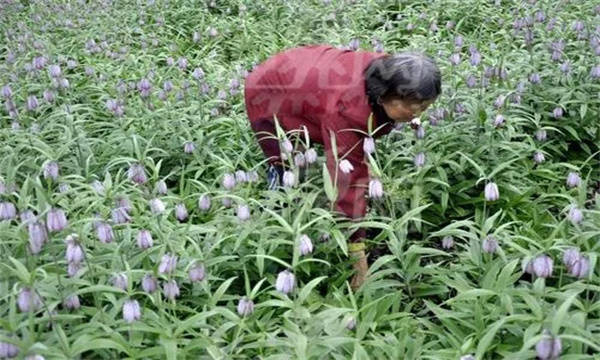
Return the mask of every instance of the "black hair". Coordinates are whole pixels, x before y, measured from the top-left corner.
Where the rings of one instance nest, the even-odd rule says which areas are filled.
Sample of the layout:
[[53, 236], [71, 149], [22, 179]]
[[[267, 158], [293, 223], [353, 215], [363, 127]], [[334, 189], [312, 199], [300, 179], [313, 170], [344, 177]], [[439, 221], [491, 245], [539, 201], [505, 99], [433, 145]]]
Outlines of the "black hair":
[[382, 57], [373, 60], [365, 71], [366, 89], [371, 105], [378, 104], [380, 100], [383, 101], [394, 98], [416, 101], [420, 102], [437, 98], [441, 92], [441, 73], [434, 60], [421, 53], [415, 52], [406, 52]]

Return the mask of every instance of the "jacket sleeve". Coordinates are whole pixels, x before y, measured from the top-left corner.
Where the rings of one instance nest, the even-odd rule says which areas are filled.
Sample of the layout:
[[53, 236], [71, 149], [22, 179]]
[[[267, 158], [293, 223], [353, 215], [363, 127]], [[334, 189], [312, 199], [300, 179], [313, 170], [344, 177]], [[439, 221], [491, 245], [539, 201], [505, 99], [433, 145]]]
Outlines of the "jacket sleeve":
[[[363, 148], [364, 135], [354, 129], [346, 129], [350, 122], [339, 115], [328, 121], [322, 123], [322, 133], [326, 155], [327, 165], [332, 181], [335, 181], [337, 175], [337, 183], [338, 197], [335, 206], [336, 210], [352, 220], [359, 220], [366, 215], [366, 201], [365, 197], [366, 191], [369, 181], [369, 173]], [[366, 237], [366, 229], [359, 229], [351, 235], [350, 242], [359, 242]], [[344, 174], [339, 167], [339, 162], [343, 159], [349, 160], [354, 169], [348, 174]], [[332, 145], [332, 136], [335, 136], [335, 140], [337, 151], [338, 163], [336, 163], [334, 155], [335, 150]]]

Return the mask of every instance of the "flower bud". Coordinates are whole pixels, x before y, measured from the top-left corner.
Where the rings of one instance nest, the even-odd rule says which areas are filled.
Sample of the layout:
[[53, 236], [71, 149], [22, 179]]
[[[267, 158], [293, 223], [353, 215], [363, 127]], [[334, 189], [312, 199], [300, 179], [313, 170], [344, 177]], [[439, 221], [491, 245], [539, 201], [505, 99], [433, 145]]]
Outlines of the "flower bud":
[[151, 274], [150, 273], [146, 273], [142, 279], [142, 287], [145, 292], [149, 294], [151, 294], [155, 292], [157, 288], [157, 281], [155, 277]]
[[19, 352], [19, 347], [10, 343], [0, 341], [0, 357], [1, 359], [10, 358], [14, 358], [18, 356]]
[[9, 85], [4, 85], [0, 90], [0, 94], [6, 99], [11, 99], [12, 97], [12, 91]]
[[65, 214], [63, 210], [58, 208], [52, 208], [47, 215], [47, 227], [50, 232], [58, 232], [64, 230], [67, 226], [67, 219]]
[[364, 139], [363, 144], [363, 151], [367, 154], [372, 154], [376, 151], [375, 148], [375, 143], [372, 137], [368, 137]]
[[113, 286], [122, 290], [126, 290], [128, 286], [128, 279], [126, 275], [127, 274], [121, 273], [116, 275], [111, 279], [111, 281]]
[[35, 95], [29, 95], [27, 99], [26, 108], [27, 110], [32, 111], [36, 109], [39, 105], [37, 98]]
[[49, 71], [49, 75], [53, 78], [60, 78], [62, 74], [62, 73], [61, 69], [59, 65], [50, 65], [48, 69]]
[[308, 236], [304, 234], [299, 239], [299, 247], [300, 255], [304, 256], [309, 254], [313, 252], [313, 244], [311, 240]]
[[115, 224], [122, 224], [127, 223], [131, 221], [131, 218], [128, 213], [125, 207], [116, 207], [118, 208], [114, 208], [111, 212], [111, 216], [112, 220]]
[[486, 201], [495, 201], [499, 199], [499, 192], [497, 184], [493, 182], [488, 182], [490, 183], [487, 183], [484, 190], [484, 194]]
[[370, 198], [374, 199], [378, 199], [383, 197], [384, 193], [383, 190], [383, 186], [380, 180], [375, 178], [376, 179], [371, 179], [369, 183], [369, 188], [368, 193]]
[[158, 269], [159, 273], [164, 274], [170, 274], [174, 272], [175, 270], [177, 265], [178, 257], [167, 253], [162, 256], [161, 261], [161, 262]]
[[294, 163], [296, 167], [300, 168], [304, 168], [306, 165], [306, 159], [304, 154], [302, 153], [297, 153], [294, 157]]
[[175, 217], [176, 217], [178, 221], [183, 222], [188, 218], [188, 212], [186, 207], [185, 204], [181, 203], [175, 206]]
[[236, 183], [243, 183], [248, 181], [248, 177], [246, 173], [242, 170], [237, 170], [235, 173], [235, 179]]
[[577, 224], [581, 222], [583, 219], [583, 213], [577, 206], [573, 205], [572, 205], [569, 211], [567, 216], [568, 220], [572, 222], [573, 224]]
[[346, 325], [346, 328], [351, 331], [355, 329], [357, 324], [357, 322], [355, 318], [353, 316], [352, 319], [351, 317]]
[[200, 80], [204, 78], [205, 76], [205, 74], [202, 68], [197, 68], [193, 71], [192, 75], [195, 79]]
[[547, 278], [551, 276], [553, 268], [553, 260], [549, 256], [545, 255], [541, 255], [537, 257], [532, 261], [532, 266], [533, 274], [539, 277], [543, 278]]
[[179, 297], [180, 293], [180, 291], [177, 282], [174, 280], [170, 280], [163, 285], [163, 292], [164, 296], [168, 299], [173, 300], [178, 297]]
[[419, 126], [414, 130], [415, 136], [418, 139], [423, 139], [425, 136], [425, 131], [423, 126]]
[[224, 188], [227, 190], [231, 190], [235, 187], [236, 183], [234, 175], [230, 173], [226, 173], [223, 178], [223, 179], [222, 183]]
[[571, 172], [570, 172], [567, 177], [566, 183], [569, 188], [574, 188], [580, 186], [581, 182], [581, 178], [580, 177], [577, 173]]
[[544, 330], [543, 333], [543, 337], [536, 345], [536, 355], [539, 360], [557, 360], [562, 352], [562, 347], [561, 340], [551, 335], [550, 331]]
[[198, 205], [200, 209], [200, 210], [205, 212], [209, 210], [211, 206], [211, 201], [210, 197], [206, 194], [202, 194], [199, 199], [198, 201]]
[[498, 243], [496, 239], [493, 236], [489, 235], [483, 241], [482, 246], [482, 250], [486, 253], [491, 253], [489, 254], [495, 253], [498, 247]]
[[276, 290], [284, 294], [289, 294], [294, 290], [295, 284], [295, 277], [293, 273], [286, 269], [278, 274], [275, 286]]
[[347, 174], [348, 174], [354, 170], [354, 167], [346, 158], [339, 163], [339, 167], [342, 173]]
[[547, 136], [547, 133], [545, 129], [538, 129], [536, 132], [535, 136], [538, 141], [542, 141], [546, 140]]
[[543, 153], [539, 151], [536, 151], [533, 156], [534, 161], [538, 164], [540, 164], [544, 162], [545, 161], [545, 157]]
[[248, 297], [244, 297], [240, 299], [240, 300], [237, 307], [237, 311], [240, 316], [248, 316], [253, 313], [254, 309], [254, 304], [252, 300], [247, 298]]
[[250, 210], [248, 206], [244, 204], [239, 204], [236, 210], [236, 212], [237, 216], [240, 221], [247, 221], [250, 217]]
[[205, 267], [201, 264], [198, 264], [189, 269], [188, 273], [189, 277], [192, 282], [200, 282], [205, 279], [206, 275]]
[[130, 324], [137, 320], [141, 319], [141, 311], [140, 306], [137, 300], [131, 300], [131, 299], [125, 301], [123, 307], [123, 318], [126, 322]]
[[152, 236], [150, 232], [144, 229], [143, 229], [138, 232], [137, 239], [137, 243], [139, 248], [142, 249], [147, 249], [153, 246], [153, 240]]

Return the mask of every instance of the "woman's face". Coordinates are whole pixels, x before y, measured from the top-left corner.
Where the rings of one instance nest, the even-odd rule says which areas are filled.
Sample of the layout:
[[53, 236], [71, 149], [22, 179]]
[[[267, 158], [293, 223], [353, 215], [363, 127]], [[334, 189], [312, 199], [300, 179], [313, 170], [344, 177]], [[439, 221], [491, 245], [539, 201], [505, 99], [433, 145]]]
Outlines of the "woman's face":
[[389, 117], [397, 122], [409, 122], [414, 118], [420, 116], [430, 105], [434, 103], [436, 99], [427, 100], [422, 102], [413, 100], [406, 100], [394, 99], [383, 103], [383, 107], [386, 113]]

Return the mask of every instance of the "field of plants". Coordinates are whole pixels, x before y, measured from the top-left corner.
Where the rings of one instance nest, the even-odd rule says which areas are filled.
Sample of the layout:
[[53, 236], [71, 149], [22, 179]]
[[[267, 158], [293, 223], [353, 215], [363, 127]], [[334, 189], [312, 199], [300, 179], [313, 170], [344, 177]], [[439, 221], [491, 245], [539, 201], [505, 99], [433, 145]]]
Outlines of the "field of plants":
[[[402, 359], [462, 360], [477, 359], [600, 359], [600, 6], [593, 1], [545, 0], [435, 0], [387, 1], [365, 0], [178, 0], [134, 1], [0, 0], [0, 358], [43, 359]], [[323, 147], [305, 143], [319, 157], [306, 167], [306, 178], [279, 191], [267, 190], [265, 160], [247, 120], [243, 96], [244, 78], [260, 63], [281, 50], [308, 44], [326, 44], [358, 51], [423, 51], [436, 60], [443, 74], [443, 95], [425, 115], [421, 128], [400, 127], [377, 141], [371, 171], [383, 183], [383, 197], [371, 192], [368, 218], [354, 225], [331, 212], [332, 189], [324, 172]], [[346, 241], [357, 226], [368, 228], [369, 279], [357, 292], [351, 289], [352, 264]]]

